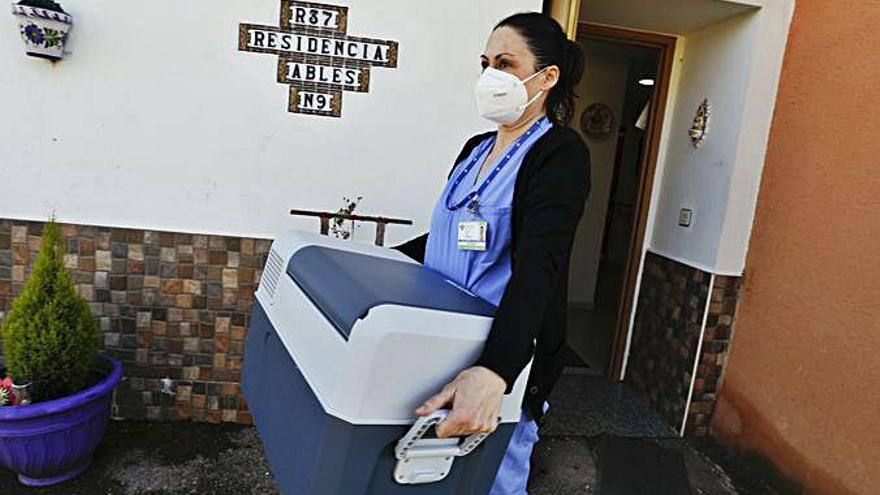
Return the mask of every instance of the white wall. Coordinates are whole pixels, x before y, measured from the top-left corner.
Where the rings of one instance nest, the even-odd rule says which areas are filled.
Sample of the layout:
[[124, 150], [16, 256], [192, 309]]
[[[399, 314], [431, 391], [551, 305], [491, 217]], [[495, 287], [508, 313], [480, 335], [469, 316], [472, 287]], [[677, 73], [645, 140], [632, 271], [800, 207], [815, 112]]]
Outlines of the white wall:
[[720, 273], [743, 273], [752, 229], [768, 139], [775, 106], [766, 102], [775, 102], [777, 94], [788, 31], [795, 7], [793, 2], [778, 2], [772, 6], [767, 6], [756, 13], [756, 21], [765, 26], [777, 26], [783, 29], [761, 29], [757, 35], [756, 46], [774, 48], [758, 50], [754, 57], [752, 73], [747, 89], [748, 95], [744, 105], [742, 121], [748, 125], [743, 125], [739, 138], [737, 157], [730, 184], [727, 209], [716, 262], [716, 270]]
[[[678, 38], [660, 146], [658, 164], [647, 225], [648, 236], [644, 248], [715, 274], [739, 276], [743, 274], [769, 132], [789, 29], [794, 9], [794, 0], [778, 0], [763, 2], [755, 0], [758, 9]], [[697, 151], [690, 148], [687, 132], [698, 104], [706, 96], [713, 105], [709, 135], [703, 147]], [[692, 227], [688, 229], [677, 226], [681, 207], [690, 207], [696, 210]], [[636, 305], [632, 307], [623, 369], [620, 378], [624, 378]], [[644, 261], [639, 267], [638, 293]], [[752, 4], [746, 0], [735, 3]]]
[[[683, 48], [676, 62], [677, 82], [671, 89], [674, 94], [674, 104], [670, 104], [666, 126], [667, 148], [661, 156], [660, 185], [653, 200], [650, 248], [659, 253], [708, 271], [720, 274], [741, 275], [744, 268], [760, 180], [787, 36], [794, 5], [792, 1], [779, 1], [691, 34], [681, 39]], [[709, 133], [703, 146], [697, 150], [692, 147], [687, 132], [698, 104], [707, 97], [712, 107]], [[690, 228], [678, 227], [680, 208], [694, 209], [693, 223]]]
[[626, 92], [629, 61], [622, 50], [615, 50], [613, 45], [590, 41], [581, 43], [585, 50], [585, 73], [577, 92], [579, 97], [576, 101], [574, 127], [580, 130], [579, 118], [585, 108], [594, 103], [603, 103], [611, 108], [615, 118], [614, 130], [608, 137], [598, 140], [584, 137], [590, 151], [591, 165], [591, 192], [573, 242], [569, 275], [569, 301], [579, 306], [592, 307], [594, 299], [608, 204], [611, 188], [617, 144], [617, 129], [620, 124]]
[[[750, 21], [754, 14], [746, 14], [702, 30], [687, 37], [682, 63], [676, 105], [671, 108], [672, 117], [666, 131], [669, 135], [669, 144], [664, 160], [662, 186], [655, 211], [656, 218], [651, 243], [653, 249], [704, 267], [714, 267], [726, 211], [728, 193], [742, 122], [742, 115], [751, 66], [750, 55], [755, 43], [756, 24]], [[703, 98], [708, 98], [711, 108], [709, 132], [703, 146], [694, 149], [688, 134], [695, 112]], [[678, 227], [679, 212], [683, 207], [694, 210], [691, 228]]]
[[369, 94], [345, 93], [341, 119], [287, 113], [287, 86], [275, 82], [276, 56], [237, 50], [238, 26], [242, 21], [277, 26], [279, 0], [221, 2], [156, 0], [149, 2], [92, 1], [63, 3], [75, 20], [66, 58], [56, 65], [24, 55], [18, 32], [9, 18], [0, 38], [0, 218], [45, 219], [53, 209], [64, 222], [227, 234], [265, 236], [290, 228], [316, 229], [315, 220], [289, 218], [289, 208], [336, 210], [344, 196], [364, 195], [361, 212], [413, 218], [415, 227], [389, 227], [391, 242], [415, 235], [428, 227], [430, 212], [454, 157], [467, 136], [490, 126], [476, 116], [471, 90], [479, 72], [479, 56], [493, 24], [508, 13], [541, 9], [540, 0], [504, 0], [424, 2], [401, 0], [364, 0], [350, 4], [348, 35], [398, 40], [400, 48], [398, 69], [373, 68]]

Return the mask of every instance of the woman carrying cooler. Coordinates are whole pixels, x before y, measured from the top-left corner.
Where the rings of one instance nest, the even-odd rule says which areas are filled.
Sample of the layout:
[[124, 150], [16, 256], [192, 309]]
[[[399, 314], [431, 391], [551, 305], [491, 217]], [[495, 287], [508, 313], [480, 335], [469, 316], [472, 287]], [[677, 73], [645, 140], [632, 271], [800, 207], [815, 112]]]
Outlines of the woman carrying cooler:
[[510, 390], [520, 372], [534, 356], [521, 418], [515, 430], [491, 490], [491, 495], [526, 494], [530, 455], [537, 438], [537, 425], [547, 408], [545, 400], [561, 371], [559, 356], [566, 340], [565, 322], [567, 279], [571, 244], [589, 192], [590, 162], [587, 148], [577, 133], [567, 127], [574, 110], [574, 91], [583, 70], [583, 55], [578, 44], [568, 40], [558, 23], [542, 13], [522, 13], [503, 19], [492, 31], [481, 59], [483, 71], [474, 90], [480, 115], [496, 123], [497, 130], [472, 137], [465, 143], [434, 210], [429, 233], [398, 247], [402, 251], [498, 307], [482, 356], [416, 411], [421, 417], [446, 406], [452, 411], [436, 430], [442, 438], [496, 430], [503, 394]]

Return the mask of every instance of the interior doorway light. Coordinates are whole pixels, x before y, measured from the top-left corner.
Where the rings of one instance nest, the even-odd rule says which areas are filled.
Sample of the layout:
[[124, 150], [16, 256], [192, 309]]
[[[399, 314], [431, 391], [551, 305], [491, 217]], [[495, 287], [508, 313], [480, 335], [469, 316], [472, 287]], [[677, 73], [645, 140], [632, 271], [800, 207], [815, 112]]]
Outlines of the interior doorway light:
[[643, 78], [638, 81], [639, 85], [650, 87], [654, 86], [655, 82], [656, 81], [652, 78]]

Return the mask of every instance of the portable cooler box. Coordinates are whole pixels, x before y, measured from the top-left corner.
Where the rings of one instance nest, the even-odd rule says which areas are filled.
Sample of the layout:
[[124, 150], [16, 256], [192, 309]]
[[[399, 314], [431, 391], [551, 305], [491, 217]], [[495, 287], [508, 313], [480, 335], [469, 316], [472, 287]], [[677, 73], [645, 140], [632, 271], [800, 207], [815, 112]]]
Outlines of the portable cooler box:
[[521, 373], [510, 394], [504, 397], [499, 428], [492, 435], [447, 439], [422, 437], [445, 416], [443, 411], [417, 421], [413, 411], [479, 357], [490, 329], [495, 307], [392, 249], [293, 231], [274, 241], [257, 291], [245, 351], [243, 390], [281, 492], [290, 495], [323, 494], [345, 495], [442, 494], [487, 494], [519, 416], [529, 366]]

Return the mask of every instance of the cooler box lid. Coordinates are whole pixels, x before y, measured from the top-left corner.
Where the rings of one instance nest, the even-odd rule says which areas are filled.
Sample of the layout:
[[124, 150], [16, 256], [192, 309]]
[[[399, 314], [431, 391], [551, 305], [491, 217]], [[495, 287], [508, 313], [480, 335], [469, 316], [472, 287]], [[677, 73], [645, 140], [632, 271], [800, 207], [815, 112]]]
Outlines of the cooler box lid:
[[364, 318], [372, 307], [385, 304], [423, 308], [489, 317], [495, 314], [494, 306], [456, 285], [441, 274], [418, 264], [316, 245], [303, 247], [293, 254], [287, 268], [287, 273], [312, 302], [334, 326], [344, 338], [348, 339], [353, 326], [358, 319]]

